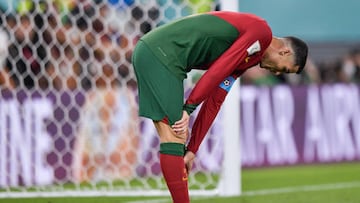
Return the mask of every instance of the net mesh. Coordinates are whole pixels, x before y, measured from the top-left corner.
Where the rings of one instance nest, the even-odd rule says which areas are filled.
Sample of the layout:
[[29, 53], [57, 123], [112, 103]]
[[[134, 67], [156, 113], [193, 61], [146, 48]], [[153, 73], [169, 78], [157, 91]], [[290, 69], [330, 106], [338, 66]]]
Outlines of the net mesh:
[[[179, 17], [216, 9], [217, 3], [213, 0], [61, 0], [33, 1], [0, 1], [0, 122], [0, 192], [21, 191], [62, 191], [68, 189], [80, 191], [100, 188], [107, 191], [122, 189], [167, 189], [161, 177], [158, 155], [159, 141], [152, 122], [137, 116], [136, 79], [131, 66], [131, 58], [132, 50], [138, 39], [145, 33], [156, 27]], [[203, 147], [198, 156], [207, 156], [207, 162], [196, 161], [194, 171], [189, 179], [190, 188], [203, 190], [215, 187], [219, 178], [216, 174], [220, 169], [221, 152], [216, 151], [216, 146], [221, 144], [220, 135], [216, 136], [217, 129], [213, 128], [210, 133], [216, 135], [207, 137], [209, 144]], [[194, 74], [192, 79], [197, 78], [199, 74]]]

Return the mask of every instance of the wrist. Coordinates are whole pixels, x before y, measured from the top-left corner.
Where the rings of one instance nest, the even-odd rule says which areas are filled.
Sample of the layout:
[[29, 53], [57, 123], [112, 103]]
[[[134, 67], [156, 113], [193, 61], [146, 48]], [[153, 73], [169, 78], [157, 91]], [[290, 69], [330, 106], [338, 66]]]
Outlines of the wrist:
[[190, 116], [192, 112], [196, 109], [197, 105], [193, 104], [184, 104], [183, 106], [183, 110], [186, 111], [189, 116]]
[[192, 154], [192, 156], [193, 154], [195, 158], [197, 150], [195, 149], [191, 146], [186, 146], [186, 150], [185, 154], [188, 153]]
[[196, 155], [191, 151], [186, 151], [184, 158], [187, 160], [193, 160], [194, 159]]

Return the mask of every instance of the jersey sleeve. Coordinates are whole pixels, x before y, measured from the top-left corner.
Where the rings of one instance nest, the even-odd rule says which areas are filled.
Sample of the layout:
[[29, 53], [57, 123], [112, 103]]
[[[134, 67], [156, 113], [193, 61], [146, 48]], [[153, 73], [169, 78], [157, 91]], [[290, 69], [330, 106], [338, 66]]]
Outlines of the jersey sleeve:
[[239, 65], [245, 60], [248, 55], [248, 48], [258, 40], [262, 38], [262, 31], [253, 31], [249, 30], [241, 35], [221, 56], [217, 59], [203, 75], [197, 83], [184, 104], [184, 108], [188, 113], [190, 115], [200, 103], [204, 101], [216, 87], [219, 84], [228, 76], [238, 68], [240, 68]]
[[213, 122], [217, 115], [227, 95], [239, 74], [233, 74], [228, 77], [222, 82], [212, 91], [210, 95], [203, 103], [196, 119], [192, 128], [190, 140], [187, 146], [187, 149], [195, 154], [198, 150], [200, 145]]

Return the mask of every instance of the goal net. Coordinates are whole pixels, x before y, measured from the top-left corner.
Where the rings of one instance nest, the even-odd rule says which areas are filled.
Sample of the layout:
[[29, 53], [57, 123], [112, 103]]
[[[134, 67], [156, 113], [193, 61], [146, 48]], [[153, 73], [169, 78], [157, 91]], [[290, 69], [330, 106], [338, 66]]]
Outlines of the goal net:
[[[158, 137], [152, 121], [137, 117], [137, 83], [131, 64], [132, 50], [140, 37], [150, 30], [167, 22], [183, 16], [217, 9], [218, 2], [210, 0], [24, 0], [22, 1], [0, 1], [0, 168], [0, 197], [62, 196], [137, 195], [168, 195], [166, 185], [162, 178], [158, 157], [159, 143]], [[240, 194], [239, 177], [240, 163], [239, 156], [228, 157], [226, 151], [233, 149], [225, 146], [228, 142], [223, 135], [234, 133], [232, 129], [226, 129], [223, 123], [229, 118], [226, 108], [219, 115], [201, 147], [189, 178], [190, 193], [198, 195]], [[191, 73], [186, 85], [187, 92], [200, 73]]]

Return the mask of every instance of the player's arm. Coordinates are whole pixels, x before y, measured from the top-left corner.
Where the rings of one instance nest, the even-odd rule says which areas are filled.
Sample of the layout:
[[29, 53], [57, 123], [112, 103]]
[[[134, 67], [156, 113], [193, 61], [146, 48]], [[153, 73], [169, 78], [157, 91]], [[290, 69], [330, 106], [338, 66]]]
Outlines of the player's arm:
[[227, 77], [224, 81], [220, 83], [220, 85], [212, 91], [210, 95], [203, 103], [196, 119], [192, 128], [191, 137], [188, 145], [187, 150], [195, 154], [198, 150], [200, 145], [213, 122], [217, 115], [227, 95], [230, 90], [236, 79], [240, 75], [236, 74], [232, 74], [231, 76]]
[[246, 49], [252, 41], [252, 35], [248, 35], [244, 34], [234, 42], [230, 48], [223, 53], [211, 66], [203, 75], [200, 79], [196, 84], [185, 103], [182, 109], [187, 112], [187, 116], [185, 112], [180, 120], [175, 122], [172, 128], [176, 133], [181, 133], [187, 130], [188, 124], [190, 114], [195, 110], [198, 105], [208, 98], [212, 91], [215, 91], [216, 86], [222, 82], [227, 76], [231, 75], [234, 71], [245, 59], [248, 55]]
[[251, 44], [253, 44], [257, 40], [256, 35], [245, 33], [235, 41], [230, 48], [223, 53], [211, 66], [203, 75], [197, 83], [190, 94], [184, 105], [184, 110], [188, 112], [189, 116], [196, 108], [196, 107], [212, 94], [212, 91], [215, 91], [216, 86], [222, 82], [225, 78], [232, 74], [239, 65], [244, 62], [248, 54], [247, 50]]

